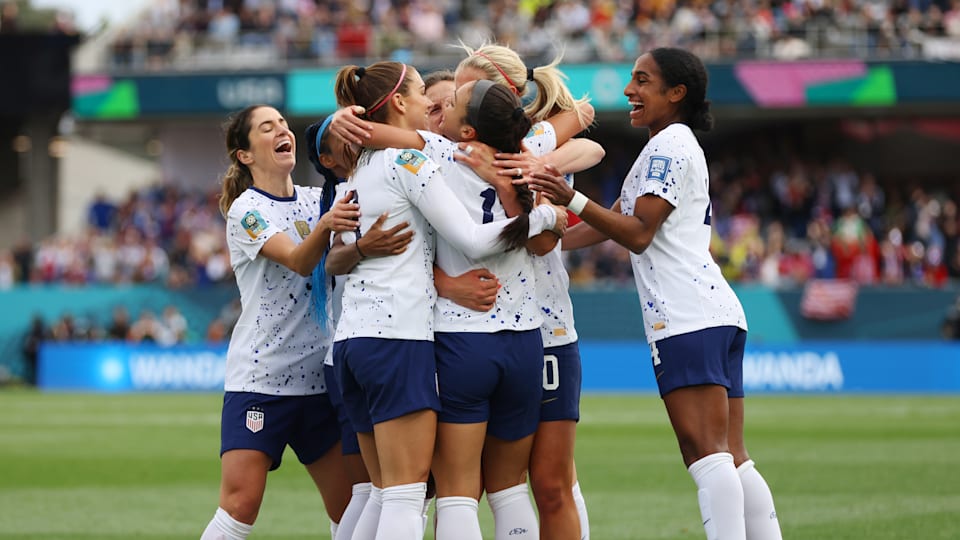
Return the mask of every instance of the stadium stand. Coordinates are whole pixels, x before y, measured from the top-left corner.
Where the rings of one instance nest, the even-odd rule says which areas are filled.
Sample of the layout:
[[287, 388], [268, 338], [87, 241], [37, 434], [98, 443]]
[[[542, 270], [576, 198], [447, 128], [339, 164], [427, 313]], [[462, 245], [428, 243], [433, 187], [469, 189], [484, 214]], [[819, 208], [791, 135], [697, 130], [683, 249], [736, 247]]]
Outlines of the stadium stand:
[[635, 1], [595, 0], [477, 0], [410, 0], [359, 2], [334, 0], [154, 0], [140, 17], [118, 32], [108, 49], [106, 63], [116, 69], [146, 70], [237, 67], [252, 68], [275, 66], [278, 62], [332, 65], [390, 57], [418, 64], [455, 59], [457, 51], [446, 45], [459, 39], [473, 46], [490, 39], [511, 45], [527, 59], [550, 58], [555, 42], [564, 42], [567, 62], [628, 62], [638, 51], [660, 46], [685, 46], [705, 59], [755, 58], [790, 59], [832, 57], [879, 58], [960, 57], [960, 2], [953, 0], [852, 0], [833, 2], [818, 0], [665, 0]]

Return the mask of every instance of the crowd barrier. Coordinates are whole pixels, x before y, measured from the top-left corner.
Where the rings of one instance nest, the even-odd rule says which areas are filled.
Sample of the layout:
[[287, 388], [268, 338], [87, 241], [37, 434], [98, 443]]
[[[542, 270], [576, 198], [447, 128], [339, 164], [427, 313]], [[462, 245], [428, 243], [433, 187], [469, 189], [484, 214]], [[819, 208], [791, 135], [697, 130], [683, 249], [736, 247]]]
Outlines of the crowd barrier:
[[[780, 393], [960, 393], [960, 344], [925, 342], [806, 342], [781, 345], [748, 345], [744, 363], [744, 384], [747, 392]], [[166, 347], [149, 345], [48, 343], [42, 346], [39, 359], [39, 387], [48, 391], [113, 392], [223, 391], [226, 344]], [[639, 341], [587, 341], [581, 343], [583, 366], [583, 389], [587, 392], [656, 392], [647, 344]]]

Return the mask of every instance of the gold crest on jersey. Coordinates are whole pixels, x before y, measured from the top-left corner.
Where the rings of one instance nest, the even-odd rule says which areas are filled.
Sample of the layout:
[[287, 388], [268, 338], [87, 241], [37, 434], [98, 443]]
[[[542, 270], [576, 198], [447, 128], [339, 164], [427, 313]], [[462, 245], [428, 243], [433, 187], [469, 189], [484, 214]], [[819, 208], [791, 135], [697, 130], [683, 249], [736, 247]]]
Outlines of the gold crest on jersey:
[[301, 238], [305, 240], [311, 231], [309, 225], [306, 221], [296, 220], [294, 223], [295, 228]]

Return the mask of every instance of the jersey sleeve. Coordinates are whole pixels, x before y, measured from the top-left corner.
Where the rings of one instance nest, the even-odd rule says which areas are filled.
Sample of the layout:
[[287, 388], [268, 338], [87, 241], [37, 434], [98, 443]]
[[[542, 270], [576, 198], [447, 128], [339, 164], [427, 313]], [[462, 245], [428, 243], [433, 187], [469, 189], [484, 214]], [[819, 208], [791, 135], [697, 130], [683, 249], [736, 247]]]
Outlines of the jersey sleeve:
[[227, 233], [228, 241], [239, 248], [242, 253], [251, 260], [255, 259], [266, 242], [274, 235], [281, 232], [280, 228], [271, 223], [261, 210], [248, 202], [238, 198], [228, 211], [227, 222]]
[[553, 151], [557, 148], [557, 141], [556, 132], [552, 124], [548, 121], [541, 121], [534, 125], [525, 137], [523, 142], [529, 151], [534, 155], [539, 157], [547, 154]]
[[652, 151], [641, 164], [638, 172], [640, 188], [637, 197], [649, 194], [655, 195], [665, 200], [675, 207], [679, 206], [679, 201], [684, 181], [690, 170], [690, 159], [679, 142], [668, 139], [655, 145]]
[[442, 136], [432, 132], [424, 130], [418, 130], [417, 132], [424, 141], [423, 153], [432, 159], [442, 168], [447, 166], [453, 162], [453, 156], [458, 147], [456, 143]]

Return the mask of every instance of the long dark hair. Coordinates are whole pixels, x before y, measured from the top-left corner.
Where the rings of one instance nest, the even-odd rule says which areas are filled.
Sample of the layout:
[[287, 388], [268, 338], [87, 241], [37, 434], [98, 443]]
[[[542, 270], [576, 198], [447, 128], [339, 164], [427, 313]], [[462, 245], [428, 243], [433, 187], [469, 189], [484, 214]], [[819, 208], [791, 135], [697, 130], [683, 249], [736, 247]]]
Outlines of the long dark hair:
[[222, 177], [222, 189], [219, 204], [222, 215], [226, 216], [232, 203], [248, 188], [253, 185], [253, 177], [248, 167], [239, 161], [237, 154], [240, 150], [250, 150], [249, 134], [251, 127], [251, 116], [256, 109], [266, 106], [258, 104], [249, 106], [230, 116], [224, 126], [226, 149], [231, 163], [227, 170]]
[[681, 111], [683, 122], [691, 128], [703, 131], [710, 131], [714, 125], [714, 118], [710, 110], [710, 101], [706, 99], [708, 80], [707, 72], [701, 60], [695, 55], [683, 49], [675, 48], [658, 48], [649, 52], [660, 69], [662, 78], [667, 86], [672, 88], [681, 84], [686, 86], [687, 92], [681, 104]]
[[[478, 140], [502, 152], [520, 153], [522, 141], [532, 128], [532, 122], [523, 109], [519, 97], [507, 87], [501, 84], [484, 80], [476, 82], [472, 89], [466, 122], [476, 129]], [[528, 238], [529, 224], [529, 214], [535, 205], [532, 193], [525, 185], [514, 185], [523, 212], [501, 232], [500, 238], [510, 250], [524, 247]]]

